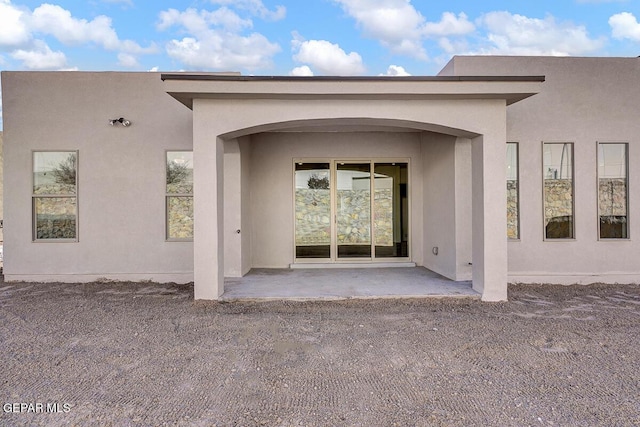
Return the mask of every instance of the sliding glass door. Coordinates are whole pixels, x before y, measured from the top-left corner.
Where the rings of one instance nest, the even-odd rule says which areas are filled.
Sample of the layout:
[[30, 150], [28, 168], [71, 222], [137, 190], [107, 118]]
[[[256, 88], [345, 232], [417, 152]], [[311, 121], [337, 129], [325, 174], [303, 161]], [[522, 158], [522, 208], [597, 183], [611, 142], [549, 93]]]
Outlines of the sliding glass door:
[[298, 262], [361, 261], [378, 261], [409, 257], [408, 244], [409, 228], [408, 163], [371, 160], [364, 161], [338, 160], [328, 161], [295, 161], [295, 257]]
[[312, 258], [327, 259], [331, 258], [331, 234], [332, 230], [331, 221], [332, 216], [330, 184], [331, 178], [329, 162], [308, 163], [298, 162], [295, 166], [295, 258], [306, 259]]
[[336, 182], [337, 186], [336, 203], [337, 245], [337, 258], [371, 258], [371, 163], [352, 163], [338, 162], [336, 166]]
[[374, 163], [374, 196], [373, 207], [375, 220], [373, 221], [375, 258], [391, 258], [408, 257], [409, 216], [408, 187], [408, 163], [391, 162], [389, 163]]

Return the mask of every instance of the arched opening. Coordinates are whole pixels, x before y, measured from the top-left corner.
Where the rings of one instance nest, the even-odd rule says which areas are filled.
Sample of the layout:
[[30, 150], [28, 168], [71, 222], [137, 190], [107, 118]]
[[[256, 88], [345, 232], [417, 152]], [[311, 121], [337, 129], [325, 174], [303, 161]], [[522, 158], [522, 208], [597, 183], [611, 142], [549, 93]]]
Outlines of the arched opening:
[[405, 120], [345, 117], [330, 119], [293, 120], [247, 127], [219, 135], [224, 142], [225, 277], [240, 277], [253, 268], [305, 268], [332, 265], [346, 267], [361, 266], [423, 266], [453, 280], [471, 280], [471, 141], [478, 133], [441, 125]]

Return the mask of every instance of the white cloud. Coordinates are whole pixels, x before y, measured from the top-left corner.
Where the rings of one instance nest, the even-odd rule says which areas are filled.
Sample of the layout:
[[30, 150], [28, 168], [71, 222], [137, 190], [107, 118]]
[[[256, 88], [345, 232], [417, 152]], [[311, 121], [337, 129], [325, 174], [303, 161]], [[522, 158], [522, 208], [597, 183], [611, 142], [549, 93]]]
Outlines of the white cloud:
[[262, 0], [209, 0], [213, 4], [231, 6], [248, 11], [254, 15], [266, 20], [275, 21], [284, 19], [286, 15], [286, 9], [284, 6], [278, 5], [274, 11], [269, 10], [263, 3]]
[[53, 70], [60, 69], [66, 66], [66, 57], [64, 53], [59, 51], [56, 52], [52, 51], [48, 45], [42, 41], [38, 40], [34, 42], [34, 45], [31, 50], [19, 49], [11, 53], [12, 57], [23, 62], [23, 65], [32, 70]]
[[557, 22], [553, 16], [548, 16], [542, 19], [528, 17], [503, 11], [504, 12], [490, 12], [480, 17], [476, 22], [487, 30], [486, 40], [488, 45], [473, 53], [490, 54], [523, 55], [552, 55], [556, 56], [577, 55], [593, 52], [601, 48], [605, 42], [601, 39], [592, 39], [584, 26], [576, 25], [566, 22]]
[[628, 39], [640, 42], [640, 24], [634, 15], [628, 12], [621, 12], [623, 13], [616, 14], [610, 17], [608, 22], [612, 29], [612, 36], [617, 39]]
[[8, 0], [0, 1], [0, 48], [7, 47], [18, 47], [28, 42], [31, 37], [29, 29], [25, 21], [25, 16], [28, 12], [11, 4]]
[[405, 67], [394, 65], [390, 65], [387, 70], [386, 73], [380, 74], [378, 75], [381, 76], [392, 76], [390, 77], [399, 76], [411, 76], [411, 74], [407, 72], [404, 68]]
[[111, 18], [103, 15], [98, 16], [90, 21], [73, 17], [71, 12], [57, 5], [43, 3], [32, 11], [26, 8], [12, 5], [10, 0], [0, 0], [0, 48], [9, 49], [11, 57], [22, 61], [27, 68], [39, 69], [44, 68], [49, 69], [57, 67], [53, 64], [66, 64], [66, 58], [62, 52], [52, 52], [43, 36], [52, 36], [63, 44], [74, 45], [93, 43], [105, 49], [131, 55], [136, 54], [152, 53], [157, 51], [156, 46], [143, 47], [131, 40], [121, 40], [112, 25]]
[[147, 71], [149, 72], [157, 72], [159, 71], [159, 67], [157, 66], [156, 66], [152, 67], [152, 68]]
[[421, 44], [422, 27], [425, 21], [424, 17], [406, 0], [334, 0], [351, 16], [353, 17], [366, 36], [376, 39], [384, 46], [388, 48], [393, 52], [426, 59], [427, 55]]
[[458, 16], [450, 12], [444, 12], [439, 22], [428, 22], [424, 25], [423, 30], [426, 35], [433, 36], [443, 36], [464, 35], [473, 32], [475, 28], [474, 24], [469, 21], [466, 14], [462, 13], [458, 14]]
[[428, 56], [423, 44], [425, 38], [448, 36], [460, 36], [473, 32], [475, 28], [474, 24], [468, 20], [467, 14], [461, 13], [456, 16], [453, 12], [444, 12], [439, 22], [428, 22], [422, 14], [412, 5], [410, 0], [334, 0], [354, 19], [367, 37], [376, 39], [384, 46], [394, 53], [427, 60]]
[[118, 62], [121, 66], [129, 68], [134, 68], [139, 66], [138, 60], [137, 60], [136, 56], [126, 53], [119, 53], [118, 56]]
[[120, 40], [112, 24], [112, 19], [101, 14], [90, 21], [74, 18], [69, 11], [57, 5], [43, 4], [34, 10], [31, 19], [32, 30], [45, 34], [50, 34], [63, 43], [73, 45], [73, 44], [94, 43], [108, 50], [118, 50], [130, 53], [150, 53], [156, 50], [154, 46], [144, 48], [130, 40]]
[[167, 53], [172, 57], [193, 68], [230, 69], [242, 68], [253, 69], [270, 67], [270, 59], [280, 48], [276, 45], [271, 43], [262, 35], [255, 33], [245, 37], [234, 34], [220, 34], [215, 32], [199, 40], [192, 37], [186, 37], [181, 40], [172, 40], [167, 46]]
[[296, 67], [291, 70], [289, 74], [291, 76], [313, 76], [314, 74], [310, 67], [306, 65]]
[[309, 64], [322, 74], [337, 75], [356, 75], [363, 74], [365, 71], [361, 56], [355, 52], [346, 53], [338, 44], [333, 44], [325, 40], [311, 40], [305, 41], [295, 40], [292, 42], [294, 53], [293, 59], [299, 62]]
[[190, 33], [195, 34], [206, 32], [213, 26], [219, 26], [229, 31], [236, 32], [240, 31], [245, 28], [251, 28], [253, 24], [250, 19], [243, 19], [228, 8], [224, 7], [212, 12], [205, 10], [198, 11], [195, 9], [190, 8], [182, 12], [175, 9], [160, 12], [160, 21], [157, 26], [159, 30], [165, 30], [172, 26], [181, 25]]
[[257, 33], [243, 35], [241, 30], [252, 27], [252, 21], [248, 19], [243, 19], [225, 6], [215, 11], [188, 9], [183, 12], [171, 9], [160, 13], [159, 30], [167, 30], [175, 26], [182, 32], [188, 35], [180, 39], [174, 39], [167, 43], [166, 48], [168, 55], [189, 67], [199, 69], [233, 69], [244, 68], [249, 70], [270, 67], [272, 56], [281, 50], [279, 45], [272, 43], [261, 34]]

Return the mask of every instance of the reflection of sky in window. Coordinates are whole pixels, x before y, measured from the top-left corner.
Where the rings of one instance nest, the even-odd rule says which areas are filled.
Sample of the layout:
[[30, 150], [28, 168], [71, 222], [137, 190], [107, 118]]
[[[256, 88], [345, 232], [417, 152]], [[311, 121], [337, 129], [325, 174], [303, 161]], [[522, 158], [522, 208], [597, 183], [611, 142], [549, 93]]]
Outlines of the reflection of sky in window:
[[626, 144], [611, 144], [605, 143], [603, 144], [598, 144], [599, 148], [598, 159], [598, 176], [601, 178], [626, 178]]
[[545, 143], [544, 146], [543, 160], [544, 168], [544, 177], [547, 179], [572, 179], [572, 144], [568, 143]]
[[181, 165], [186, 165], [189, 169], [193, 169], [193, 152], [167, 152], [167, 162], [174, 162]]
[[71, 154], [75, 156], [76, 152], [35, 152], [33, 157], [34, 179], [34, 185], [39, 186], [53, 184], [55, 183], [55, 177], [52, 171], [58, 168], [60, 164], [66, 161]]
[[59, 164], [63, 162], [68, 158], [70, 154], [76, 154], [73, 152], [38, 152], [34, 154], [34, 172], [48, 172], [58, 167]]
[[517, 172], [518, 164], [518, 145], [515, 143], [507, 143], [507, 160], [506, 158], [507, 166], [507, 180], [518, 180], [518, 170]]

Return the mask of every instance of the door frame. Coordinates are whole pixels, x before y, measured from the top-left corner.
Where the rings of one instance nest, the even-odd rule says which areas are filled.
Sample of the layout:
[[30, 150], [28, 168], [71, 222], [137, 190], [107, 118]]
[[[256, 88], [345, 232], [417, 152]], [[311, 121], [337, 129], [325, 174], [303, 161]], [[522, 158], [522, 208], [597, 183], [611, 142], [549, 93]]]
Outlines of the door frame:
[[[358, 157], [297, 157], [292, 159], [292, 231], [293, 264], [309, 264], [314, 263], [321, 264], [325, 263], [336, 264], [350, 264], [403, 263], [411, 262], [412, 220], [412, 171], [410, 157], [370, 157], [366, 158]], [[330, 258], [296, 258], [296, 206], [295, 199], [296, 183], [295, 175], [297, 163], [329, 163], [330, 187]], [[371, 193], [370, 198], [370, 221], [371, 257], [343, 258], [337, 258], [337, 202], [336, 198], [337, 188], [337, 164], [342, 162], [350, 164], [369, 163], [371, 167], [370, 171], [371, 175], [370, 186]], [[394, 163], [407, 163], [407, 207], [408, 211], [407, 220], [407, 257], [375, 257], [375, 243], [373, 227], [374, 221], [374, 169], [376, 163]]]

